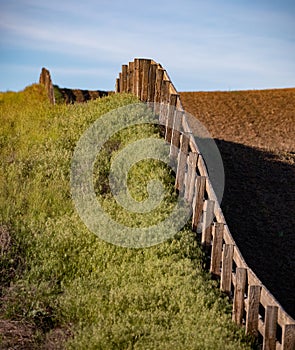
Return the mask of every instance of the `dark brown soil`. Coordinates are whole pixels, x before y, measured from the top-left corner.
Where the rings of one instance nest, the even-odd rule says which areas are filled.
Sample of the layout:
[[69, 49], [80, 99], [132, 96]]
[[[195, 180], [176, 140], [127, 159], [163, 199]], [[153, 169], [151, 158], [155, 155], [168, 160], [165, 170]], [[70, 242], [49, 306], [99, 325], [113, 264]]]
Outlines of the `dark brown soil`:
[[56, 328], [52, 330], [48, 334], [43, 334], [37, 330], [34, 326], [25, 321], [7, 320], [0, 320], [0, 349], [7, 350], [26, 350], [24, 349], [33, 350], [63, 350], [65, 347], [65, 341], [72, 335], [69, 328]]
[[223, 160], [225, 171], [225, 190], [221, 206], [231, 232], [247, 263], [290, 315], [295, 318], [295, 164], [295, 89], [278, 89], [274, 90], [221, 92], [184, 92], [180, 94], [184, 109], [199, 119], [206, 127], [216, 141]]

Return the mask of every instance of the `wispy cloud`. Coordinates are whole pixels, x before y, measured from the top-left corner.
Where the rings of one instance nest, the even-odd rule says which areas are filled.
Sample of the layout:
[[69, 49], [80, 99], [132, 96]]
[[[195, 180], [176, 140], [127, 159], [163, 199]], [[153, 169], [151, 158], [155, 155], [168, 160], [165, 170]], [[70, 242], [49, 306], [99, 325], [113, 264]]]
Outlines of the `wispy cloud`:
[[295, 77], [294, 62], [295, 58], [294, 37], [295, 32], [291, 14], [283, 10], [258, 7], [254, 1], [244, 4], [228, 1], [221, 4], [215, 0], [204, 2], [188, 0], [181, 2], [156, 1], [152, 0], [147, 4], [133, 0], [125, 2], [103, 0], [99, 1], [89, 0], [84, 2], [72, 1], [58, 1], [42, 2], [35, 0], [20, 0], [16, 3], [12, 1], [3, 6], [0, 25], [1, 35], [1, 45], [6, 52], [10, 48], [18, 48], [27, 53], [36, 52], [47, 61], [55, 55], [60, 60], [59, 64], [50, 59], [55, 71], [64, 76], [73, 74], [77, 75], [77, 85], [79, 77], [95, 75], [106, 79], [106, 74], [116, 75], [115, 69], [119, 69], [120, 65], [135, 57], [151, 57], [161, 62], [181, 83], [181, 89], [189, 89], [200, 80], [204, 81], [207, 77], [215, 76], [243, 87], [242, 80], [255, 84], [260, 79], [269, 84], [279, 82], [288, 84]]

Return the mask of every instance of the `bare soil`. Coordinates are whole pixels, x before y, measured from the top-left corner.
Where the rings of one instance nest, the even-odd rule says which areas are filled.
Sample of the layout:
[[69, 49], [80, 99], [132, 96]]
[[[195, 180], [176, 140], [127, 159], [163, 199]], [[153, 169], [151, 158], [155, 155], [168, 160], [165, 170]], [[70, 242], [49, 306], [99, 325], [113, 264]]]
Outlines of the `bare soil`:
[[63, 350], [65, 345], [65, 341], [72, 335], [69, 328], [65, 328], [57, 327], [52, 330], [48, 333], [44, 335], [33, 325], [29, 323], [24, 321], [10, 320], [0, 320], [0, 348], [4, 350], [47, 350]]
[[223, 160], [225, 171], [225, 190], [221, 206], [231, 232], [247, 263], [290, 315], [295, 318], [295, 183], [295, 88], [286, 89], [222, 92], [180, 92], [181, 100], [185, 110], [192, 114], [202, 122], [215, 140]]

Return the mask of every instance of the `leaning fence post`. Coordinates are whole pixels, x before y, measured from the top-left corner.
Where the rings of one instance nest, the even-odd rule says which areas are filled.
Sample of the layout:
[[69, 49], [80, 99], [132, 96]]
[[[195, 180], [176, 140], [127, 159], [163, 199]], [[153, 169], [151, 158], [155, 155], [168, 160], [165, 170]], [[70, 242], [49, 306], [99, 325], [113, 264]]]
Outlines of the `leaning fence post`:
[[195, 182], [195, 193], [193, 201], [193, 208], [192, 227], [192, 231], [196, 231], [201, 218], [203, 206], [204, 194], [205, 194], [206, 178], [205, 176], [197, 176]]
[[232, 267], [233, 257], [234, 245], [230, 244], [223, 244], [222, 263], [221, 280], [220, 287], [221, 291], [226, 292], [224, 293], [230, 294], [231, 290]]
[[213, 232], [212, 252], [211, 255], [210, 271], [213, 275], [218, 276], [220, 276], [220, 267], [222, 255], [223, 232], [224, 228], [224, 224], [222, 223], [214, 223]]
[[177, 168], [176, 179], [175, 188], [179, 190], [180, 193], [183, 193], [184, 187], [184, 180], [186, 169], [186, 162], [188, 150], [188, 143], [189, 139], [188, 137], [189, 133], [182, 133], [180, 137], [180, 150], [178, 154], [178, 163]]
[[212, 229], [212, 224], [214, 216], [214, 206], [215, 202], [212, 200], [206, 200], [204, 204], [203, 217], [202, 229], [202, 233], [201, 244], [206, 247], [208, 247], [211, 245]]
[[243, 317], [244, 309], [244, 297], [246, 284], [247, 270], [248, 269], [244, 268], [238, 267], [236, 270], [236, 283], [234, 292], [233, 309], [232, 318], [235, 323], [241, 326]]
[[261, 286], [257, 285], [249, 285], [248, 290], [248, 294], [246, 312], [246, 334], [249, 334], [254, 336], [257, 337], [258, 333], [258, 327], [259, 311], [259, 307], [261, 290]]
[[278, 311], [278, 307], [276, 306], [268, 306], [266, 307], [265, 318], [265, 328], [263, 340], [263, 350], [275, 350], [276, 348], [276, 331], [277, 325]]

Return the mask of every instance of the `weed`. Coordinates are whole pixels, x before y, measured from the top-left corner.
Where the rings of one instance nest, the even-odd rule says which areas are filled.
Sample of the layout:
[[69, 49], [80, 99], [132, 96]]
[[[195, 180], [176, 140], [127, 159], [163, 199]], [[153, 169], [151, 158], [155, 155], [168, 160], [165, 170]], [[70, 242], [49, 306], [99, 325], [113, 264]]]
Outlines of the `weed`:
[[[194, 235], [187, 228], [177, 234], [174, 238], [154, 247], [143, 249], [129, 249], [111, 245], [101, 240], [86, 228], [76, 213], [70, 194], [70, 164], [76, 142], [89, 125], [102, 115], [114, 109], [137, 101], [132, 95], [114, 95], [81, 105], [49, 105], [41, 86], [35, 85], [19, 93], [1, 94], [1, 115], [0, 222], [3, 232], [9, 232], [9, 239], [2, 233], [1, 269], [4, 273], [1, 317], [6, 319], [25, 320], [34, 326], [42, 337], [70, 324], [72, 337], [64, 345], [70, 349], [248, 349], [251, 343], [231, 321], [228, 303], [216, 288], [216, 284], [202, 268], [202, 252], [195, 242]], [[123, 222], [132, 225], [143, 225], [152, 220], [160, 220], [167, 215], [174, 200], [173, 175], [167, 167], [156, 161], [142, 161], [131, 168], [128, 179], [131, 193], [138, 200], [143, 200], [147, 197], [146, 187], [147, 181], [157, 176], [164, 184], [166, 192], [165, 205], [148, 216], [142, 217], [130, 215], [119, 208], [111, 196], [105, 179], [109, 171], [109, 162], [119, 149], [131, 141], [145, 136], [159, 137], [155, 128], [147, 126], [123, 131], [114, 137], [98, 157], [94, 173], [94, 179], [98, 199], [103, 202], [104, 208]], [[16, 262], [13, 275], [8, 273], [10, 259]], [[15, 248], [9, 249], [13, 241]]]

